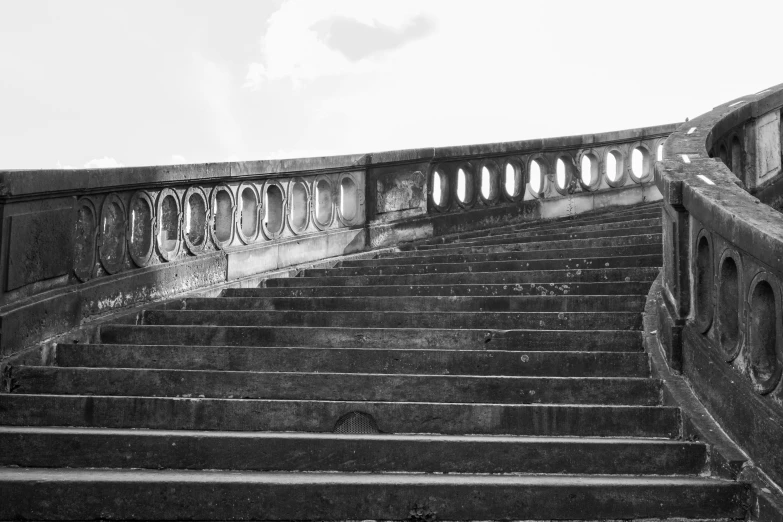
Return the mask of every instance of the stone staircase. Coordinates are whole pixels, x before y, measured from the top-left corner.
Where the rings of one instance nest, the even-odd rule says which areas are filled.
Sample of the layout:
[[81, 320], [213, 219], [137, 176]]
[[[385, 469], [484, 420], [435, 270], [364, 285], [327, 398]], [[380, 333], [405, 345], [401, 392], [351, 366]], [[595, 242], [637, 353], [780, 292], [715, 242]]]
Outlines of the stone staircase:
[[10, 369], [0, 403], [0, 519], [405, 520], [613, 519], [656, 518], [730, 519], [747, 517], [747, 491], [742, 484], [707, 476], [708, 447], [683, 440], [680, 410], [662, 405], [662, 383], [652, 377], [640, 334], [645, 296], [661, 265], [660, 207], [648, 205], [617, 211], [453, 235], [416, 243], [374, 259], [345, 261], [330, 269], [304, 269], [300, 277], [268, 280], [263, 288], [228, 288], [221, 297], [179, 299], [141, 313], [136, 324], [103, 325], [99, 345], [65, 344], [57, 346], [55, 366], [17, 366]]

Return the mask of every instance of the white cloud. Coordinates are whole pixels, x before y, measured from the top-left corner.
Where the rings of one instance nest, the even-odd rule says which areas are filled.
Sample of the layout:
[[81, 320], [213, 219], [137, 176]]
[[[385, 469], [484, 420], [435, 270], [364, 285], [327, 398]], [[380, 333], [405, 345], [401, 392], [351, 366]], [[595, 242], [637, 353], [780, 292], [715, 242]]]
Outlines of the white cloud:
[[56, 166], [57, 169], [62, 169], [71, 170], [76, 168], [70, 165], [62, 165], [60, 161], [58, 159]]
[[401, 0], [387, 3], [371, 2], [364, 0], [340, 0], [329, 2], [318, 0], [288, 0], [269, 18], [267, 32], [262, 36], [261, 43], [264, 64], [256, 62], [249, 64], [246, 86], [256, 88], [265, 79], [274, 80], [288, 78], [297, 86], [315, 78], [377, 69], [382, 61], [376, 53], [357, 60], [351, 60], [345, 54], [329, 44], [329, 24], [333, 21], [352, 21], [366, 28], [403, 33], [412, 20], [423, 15], [419, 1]]
[[84, 168], [114, 168], [123, 167], [124, 165], [116, 160], [116, 159], [105, 156], [102, 158], [96, 158], [89, 161], [85, 163]]
[[175, 154], [171, 156], [171, 163], [174, 164], [184, 164], [186, 161], [184, 156], [176, 154]]
[[257, 62], [253, 62], [248, 65], [248, 71], [246, 76], [246, 80], [242, 87], [251, 90], [257, 90], [263, 82], [266, 76], [266, 70], [263, 64]]

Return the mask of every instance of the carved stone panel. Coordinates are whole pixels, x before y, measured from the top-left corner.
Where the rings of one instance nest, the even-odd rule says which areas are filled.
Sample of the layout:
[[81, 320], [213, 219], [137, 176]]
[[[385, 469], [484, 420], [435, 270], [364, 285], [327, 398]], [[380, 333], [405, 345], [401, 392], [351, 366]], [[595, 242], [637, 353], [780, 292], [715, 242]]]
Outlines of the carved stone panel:
[[10, 291], [28, 284], [67, 274], [73, 265], [73, 209], [67, 208], [29, 214], [12, 216], [10, 226], [8, 269], [6, 290]]
[[422, 171], [400, 171], [390, 172], [377, 179], [377, 213], [383, 213], [418, 208], [426, 205], [426, 178]]

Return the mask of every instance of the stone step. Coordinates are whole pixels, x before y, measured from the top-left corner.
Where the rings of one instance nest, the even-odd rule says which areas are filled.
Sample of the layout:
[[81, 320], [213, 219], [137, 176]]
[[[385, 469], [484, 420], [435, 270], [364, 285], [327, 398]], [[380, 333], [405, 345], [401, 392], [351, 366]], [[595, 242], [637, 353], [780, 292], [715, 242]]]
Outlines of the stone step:
[[623, 236], [605, 238], [579, 239], [548, 241], [541, 241], [521, 243], [508, 240], [491, 240], [487, 243], [481, 244], [469, 244], [455, 243], [439, 245], [435, 248], [418, 250], [414, 249], [386, 252], [378, 254], [380, 258], [417, 256], [424, 255], [441, 255], [467, 253], [466, 254], [520, 251], [530, 251], [591, 248], [600, 248], [645, 245], [655, 244], [660, 246], [662, 242], [662, 234], [647, 234], [643, 235]]
[[302, 271], [301, 277], [343, 277], [373, 275], [393, 275], [445, 273], [484, 272], [500, 272], [534, 270], [560, 270], [594, 268], [658, 267], [662, 266], [662, 254], [622, 256], [554, 259], [503, 260], [491, 261], [440, 263], [383, 265], [375, 265], [356, 267], [342, 267], [319, 269], [306, 269]]
[[431, 329], [322, 327], [314, 328], [285, 326], [276, 327], [180, 326], [165, 326], [111, 324], [100, 326], [100, 342], [114, 344], [169, 345], [303, 347], [436, 349], [465, 350], [552, 351], [642, 352], [641, 332], [634, 330], [552, 330]]
[[638, 330], [642, 328], [641, 312], [427, 312], [331, 311], [228, 310], [147, 310], [141, 313], [140, 324], [145, 325], [256, 326], [349, 327], [364, 327], [436, 329], [530, 329], [553, 330]]
[[647, 244], [645, 245], [593, 248], [501, 252], [466, 254], [429, 255], [425, 252], [410, 252], [423, 255], [416, 255], [343, 261], [337, 264], [336, 267], [360, 267], [405, 264], [456, 263], [480, 262], [514, 260], [573, 259], [603, 257], [616, 257], [634, 255], [661, 255], [661, 246], [657, 244]]
[[188, 430], [334, 432], [340, 420], [356, 412], [371, 416], [379, 431], [385, 433], [433, 433], [455, 435], [503, 435], [678, 438], [682, 430], [679, 409], [666, 406], [637, 406], [459, 403], [349, 401], [192, 398], [18, 394], [0, 394], [0, 424], [11, 426], [53, 426]]
[[315, 515], [319, 520], [411, 520], [414, 512], [422, 520], [524, 520], [583, 519], [586, 514], [595, 519], [704, 518], [742, 518], [746, 516], [747, 486], [734, 482], [695, 477], [634, 477], [550, 475], [468, 475], [325, 473], [274, 473], [206, 471], [25, 469], [0, 470], [0, 488], [4, 493], [4, 501], [0, 506], [0, 519], [11, 520], [50, 518], [55, 507], [58, 519], [214, 520], [312, 520]]
[[562, 241], [603, 239], [622, 238], [641, 236], [657, 236], [661, 234], [660, 227], [642, 227], [640, 228], [626, 228], [614, 230], [552, 234], [530, 236], [521, 233], [484, 237], [462, 240], [452, 243], [429, 245], [422, 245], [415, 248], [420, 251], [437, 250], [444, 247], [455, 246], [494, 245], [511, 243], [516, 244], [539, 243], [556, 243]]
[[584, 283], [565, 281], [547, 283], [543, 285], [531, 284], [458, 284], [450, 285], [422, 284], [418, 285], [354, 286], [267, 287], [253, 288], [228, 288], [222, 291], [222, 297], [255, 298], [297, 297], [302, 298], [339, 297], [378, 297], [387, 296], [391, 297], [414, 296], [424, 297], [435, 296], [494, 296], [579, 295], [647, 295], [651, 281], [588, 282]]
[[578, 268], [563, 270], [536, 270], [495, 272], [411, 274], [382, 276], [378, 275], [354, 276], [304, 277], [275, 278], [264, 281], [266, 287], [354, 286], [385, 286], [456, 285], [468, 284], [479, 285], [491, 284], [498, 285], [533, 285], [546, 287], [550, 283], [595, 283], [632, 281], [652, 283], [660, 271], [659, 267], [641, 267], [611, 268], [584, 269]]
[[174, 368], [188, 370], [254, 371], [364, 373], [388, 373], [462, 375], [494, 375], [578, 377], [648, 377], [650, 373], [647, 354], [638, 352], [517, 352], [494, 350], [427, 350], [340, 348], [270, 348], [235, 346], [119, 345], [104, 345], [58, 344], [54, 363], [61, 367]]
[[154, 369], [99, 368], [67, 368], [48, 366], [18, 366], [13, 368], [12, 393], [27, 394], [128, 396], [133, 397], [195, 397], [239, 399], [468, 403], [521, 404], [590, 404], [651, 406], [661, 404], [661, 383], [652, 378], [602, 377], [534, 377], [501, 376], [373, 374], [341, 373], [306, 373]]
[[547, 295], [487, 297], [482, 296], [404, 297], [389, 296], [383, 297], [274, 297], [270, 298], [254, 297], [187, 298], [166, 303], [159, 309], [172, 310], [262, 310], [355, 311], [390, 311], [465, 312], [469, 311], [492, 312], [589, 312], [597, 311], [642, 312], [646, 301], [646, 295]]
[[[586, 216], [582, 215], [547, 221], [538, 221], [519, 224], [511, 224], [499, 227], [444, 235], [417, 241], [412, 244], [439, 243], [465, 237], [478, 237], [496, 234], [501, 234], [513, 231], [536, 230], [556, 230], [565, 227], [570, 227], [582, 225], [595, 225], [607, 223], [620, 223], [639, 220], [656, 220], [660, 225], [661, 215], [661, 207], [649, 210], [644, 210], [637, 213], [609, 214]], [[408, 245], [400, 245], [404, 247]]]
[[619, 220], [616, 217], [582, 221], [574, 220], [557, 222], [549, 224], [536, 226], [514, 225], [499, 227], [488, 230], [481, 230], [434, 237], [422, 242], [424, 244], [432, 244], [445, 243], [468, 239], [501, 235], [512, 233], [548, 234], [554, 232], [568, 232], [580, 230], [594, 230], [624, 228], [637, 228], [641, 227], [660, 228], [661, 224], [661, 218], [660, 209], [655, 215], [633, 216], [633, 219]]
[[267, 433], [251, 432], [95, 429], [83, 428], [56, 428], [0, 427], [0, 466], [39, 467], [169, 469], [217, 470], [369, 472], [482, 473], [502, 474], [507, 473], [696, 475], [704, 468], [707, 453], [705, 444], [655, 439], [632, 439], [477, 436], [468, 437], [425, 435]]
[[[467, 244], [484, 241], [486, 239], [516, 239], [520, 242], [553, 241], [571, 239], [602, 238], [650, 234], [661, 234], [661, 228], [660, 221], [654, 224], [644, 222], [634, 222], [635, 226], [623, 223], [604, 224], [600, 225], [556, 228], [541, 230], [521, 230], [498, 234], [483, 235], [470, 238], [462, 238], [447, 242], [441, 244]], [[435, 244], [425, 246], [437, 246]]]
[[629, 233], [622, 233], [623, 230], [635, 230], [639, 233], [660, 233], [662, 222], [658, 219], [650, 219], [606, 222], [602, 223], [586, 223], [564, 224], [555, 227], [505, 230], [501, 229], [494, 229], [483, 234], [477, 234], [470, 237], [463, 235], [456, 237], [443, 238], [443, 241], [430, 243], [428, 244], [467, 242], [490, 237], [503, 238], [508, 237], [531, 238], [546, 238], [566, 235], [576, 237], [606, 237], [614, 235], [628, 235]]

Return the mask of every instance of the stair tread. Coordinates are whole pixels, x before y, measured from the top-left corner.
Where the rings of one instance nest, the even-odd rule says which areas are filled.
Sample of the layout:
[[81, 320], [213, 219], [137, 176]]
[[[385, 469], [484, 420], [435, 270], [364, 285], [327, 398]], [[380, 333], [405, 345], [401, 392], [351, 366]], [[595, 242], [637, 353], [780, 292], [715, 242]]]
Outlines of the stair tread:
[[519, 474], [486, 475], [482, 474], [365, 473], [327, 473], [263, 472], [200, 470], [171, 470], [24, 468], [0, 468], [0, 482], [35, 480], [39, 481], [136, 482], [191, 482], [230, 483], [247, 482], [259, 484], [279, 483], [291, 485], [306, 484], [429, 484], [456, 485], [461, 484], [569, 486], [654, 486], [658, 485], [700, 487], [745, 488], [743, 484], [728, 480], [709, 477], [644, 475], [640, 476]]

